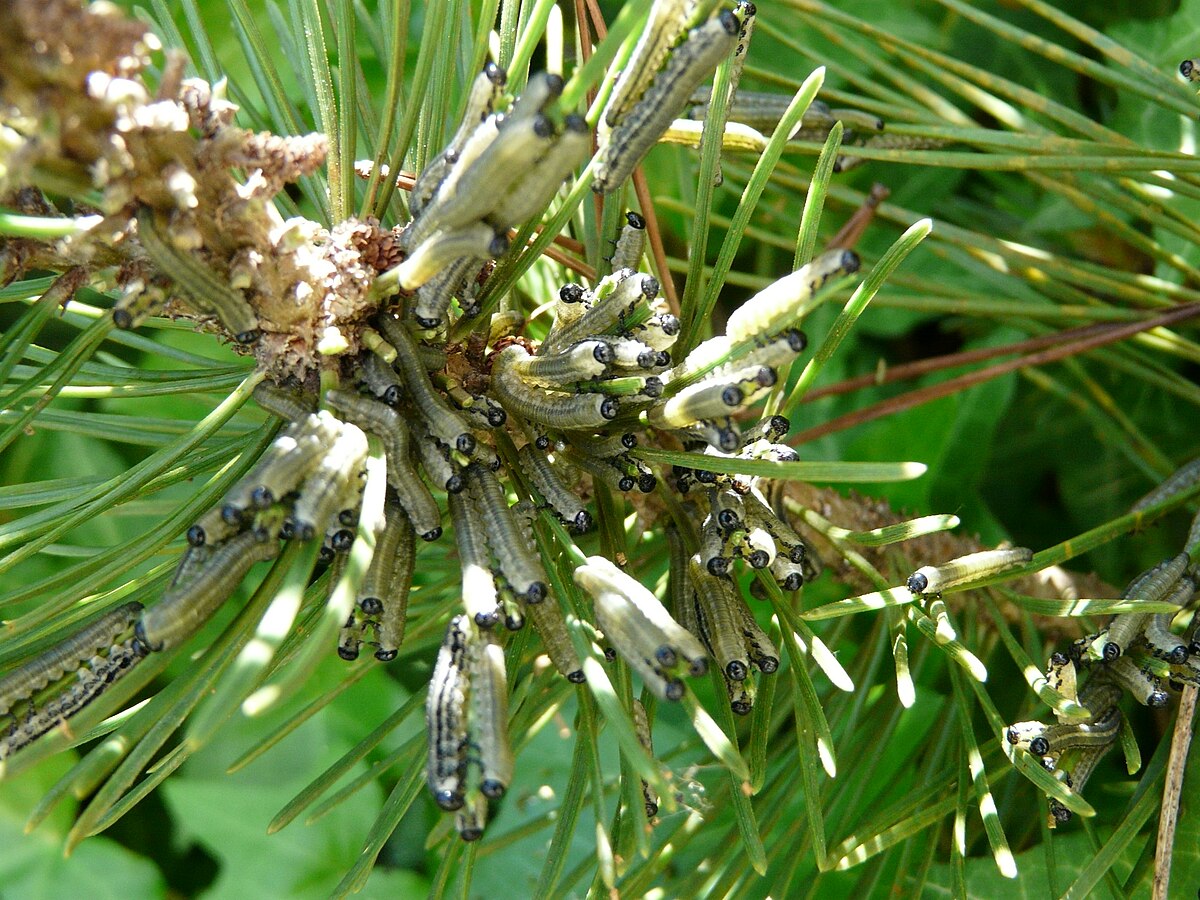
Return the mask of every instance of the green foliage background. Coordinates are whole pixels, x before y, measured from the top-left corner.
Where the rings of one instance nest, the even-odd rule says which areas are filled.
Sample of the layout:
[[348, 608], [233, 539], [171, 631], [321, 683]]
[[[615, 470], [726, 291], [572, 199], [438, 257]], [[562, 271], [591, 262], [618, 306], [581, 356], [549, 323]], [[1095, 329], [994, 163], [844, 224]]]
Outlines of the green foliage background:
[[[296, 792], [425, 684], [438, 635], [428, 631], [404, 666], [378, 667], [269, 753], [232, 777], [224, 769], [274, 723], [239, 721], [104, 836], [88, 839], [66, 860], [60, 850], [72, 816], [64, 807], [29, 837], [21, 829], [29, 810], [70, 763], [58, 757], [0, 789], [0, 893], [11, 897], [92, 896], [327, 896], [351, 864], [397, 773], [384, 774], [310, 826], [300, 821], [269, 837], [266, 825]], [[1188, 341], [1175, 353], [1136, 350], [1173, 390], [1113, 366], [1110, 351], [1044, 370], [1051, 382], [1016, 373], [802, 446], [804, 459], [921, 461], [930, 471], [919, 480], [869, 489], [901, 511], [954, 513], [988, 545], [1005, 539], [1039, 550], [1111, 520], [1179, 463], [1200, 454], [1194, 393], [1198, 347]], [[1156, 275], [1194, 292], [1196, 283], [1131, 242], [1102, 219], [1027, 170], [999, 171], [880, 161], [835, 178], [822, 231], [831, 235], [876, 180], [891, 189], [890, 206], [935, 218], [935, 237], [909, 258], [822, 373], [822, 384], [939, 353], [1010, 343], [1046, 330], [1091, 322], [1067, 312], [1037, 318], [996, 312], [986, 301], [1049, 302], [1028, 273], [994, 267], [935, 239], [944, 223], [1117, 269]], [[1004, 42], [933, 0], [844, 0], [836, 8], [880, 30], [1004, 76], [1153, 149], [1193, 151], [1199, 101], [1188, 117]], [[1097, 889], [1145, 894], [1147, 828], [1112, 839], [1137, 790], [1114, 753], [1088, 789], [1097, 819], [1061, 830], [1049, 856], [1038, 825], [1044, 802], [1017, 776], [1000, 782], [996, 798], [1022, 873], [1016, 885], [1000, 877], [974, 819], [964, 879], [974, 896], [1044, 896], [1061, 893], [1104, 847], [1116, 864]], [[844, 790], [830, 806], [831, 842], [863, 816], [912, 791], [953, 705], [946, 665], [932, 653], [919, 670], [917, 704], [899, 708], [886, 670], [859, 686], [863, 731], [843, 733], [837, 717], [850, 703], [817, 677], [842, 758]], [[520, 750], [517, 781], [478, 854], [471, 896], [511, 896], [532, 890], [571, 765], [573, 699]], [[954, 890], [948, 824], [856, 869], [813, 880], [799, 788], [769, 800], [780, 838], [770, 846], [770, 878], [739, 883], [741, 893], [826, 896], [906, 893], [918, 874], [929, 895]], [[911, 117], [917, 77], [901, 67], [872, 72], [828, 34], [829, 22], [786, 3], [763, 2], [744, 87], [792, 92], [816, 64], [830, 65], [827, 87], [857, 96], [854, 73], [896, 95], [896, 121]], [[749, 869], [729, 845], [738, 841], [723, 783], [681, 711], [659, 707], [655, 743], [675, 750], [671, 766], [695, 774], [684, 800], [711, 819], [673, 851], [660, 880], [668, 895], [723, 865]], [[788, 272], [803, 198], [797, 180], [811, 172], [817, 147], [787, 153], [744, 238], [721, 307], [729, 310], [755, 286]], [[118, 474], [143, 457], [156, 439], [102, 440], [46, 419], [0, 457], [0, 484]], [[1168, 75], [1200, 48], [1200, 0], [1074, 4], [1059, 4]], [[385, 847], [364, 896], [418, 896], [429, 891], [443, 853], [446, 824], [422, 796]], [[51, 576], [82, 547], [112, 546], [146, 533], [195, 486], [184, 482], [121, 515], [99, 518], [19, 569], [17, 587]], [[668, 146], [656, 150], [646, 166], [672, 261], [685, 270], [696, 178], [696, 152]], [[1179, 511], [1146, 532], [1119, 539], [1070, 563], [1118, 585], [1179, 547], [1188, 519]], [[164, 437], [182, 431], [214, 405], [211, 392], [182, 404], [178, 396], [59, 400], [53, 410], [138, 416], [157, 421]], [[964, 614], [992, 674], [987, 688], [1010, 721], [1034, 710], [1020, 675], [973, 612]], [[257, 96], [226, 6], [213, 0], [196, 4], [231, 83]], [[1190, 773], [1176, 846], [1176, 886], [1190, 893], [1200, 879], [1200, 814]], [[793, 421], [795, 432], [904, 392], [904, 383], [807, 402]], [[1200, 269], [1200, 242], [1124, 210], [1113, 211], [1149, 243]], [[714, 207], [710, 260], [754, 161], [730, 154]], [[978, 2], [971, 5], [1078, 52], [1083, 45], [1019, 4]], [[181, 327], [157, 332], [163, 342], [229, 367], [235, 384], [239, 360]], [[343, 665], [329, 654], [299, 698], [273, 716], [283, 723], [306, 701], [340, 683]], [[1137, 710], [1134, 721], [1144, 757], [1161, 767], [1167, 720]], [[870, 620], [835, 631], [834, 648], [846, 666], [871, 650]], [[872, 263], [897, 238], [900, 214], [881, 215], [858, 246]], [[372, 102], [383, 96], [386, 62], [360, 34], [360, 56]], [[586, 809], [565, 869], [582, 868], [584, 891], [595, 846]], [[828, 332], [840, 304], [827, 304], [804, 325], [815, 345]], [[805, 606], [848, 594], [828, 577], [806, 589]], [[124, 363], [180, 368], [131, 346], [112, 350]], [[75, 332], [52, 320], [38, 342], [59, 349]], [[931, 311], [923, 296], [961, 297], [961, 312]], [[253, 433], [264, 419], [248, 408], [227, 433]], [[1178, 194], [1164, 201], [1187, 216], [1200, 216], [1200, 201]], [[302, 107], [291, 62], [280, 58], [277, 71]], [[945, 99], [984, 127], [997, 124], [959, 98]], [[620, 766], [607, 735], [601, 758], [610, 777]], [[420, 726], [408, 721], [385, 745], [398, 746]], [[266, 5], [252, 4], [267, 35], [275, 27]], [[850, 37], [850, 48], [876, 53], [870, 38]], [[876, 747], [868, 739], [887, 722], [894, 732]], [[994, 780], [1008, 764], [993, 753], [988, 772]], [[794, 856], [801, 861], [791, 880], [777, 881]], [[417, 6], [409, 33], [419, 34], [423, 11]], [[535, 268], [529, 286], [555, 274]], [[771, 766], [796, 766], [795, 760], [772, 757]], [[722, 699], [700, 689], [709, 709]], [[0, 305], [4, 325], [16, 313]]]

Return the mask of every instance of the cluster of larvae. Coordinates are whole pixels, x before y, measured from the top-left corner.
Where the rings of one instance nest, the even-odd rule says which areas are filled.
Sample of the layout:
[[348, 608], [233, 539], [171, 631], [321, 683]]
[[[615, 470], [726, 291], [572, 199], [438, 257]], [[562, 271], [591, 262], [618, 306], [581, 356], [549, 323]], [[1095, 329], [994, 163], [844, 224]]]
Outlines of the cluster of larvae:
[[[1075, 641], [1065, 652], [1055, 652], [1049, 660], [1046, 681], [1067, 702], [1054, 712], [1057, 721], [1049, 726], [1039, 721], [1018, 722], [1006, 730], [1009, 743], [1036, 756], [1046, 769], [1079, 793], [1101, 759], [1116, 744], [1123, 718], [1117, 702], [1127, 693], [1140, 705], [1159, 709], [1169, 703], [1168, 689], [1181, 690], [1184, 685], [1200, 685], [1200, 634], [1194, 617], [1189, 638], [1180, 637], [1170, 629], [1177, 615], [1195, 604], [1200, 575], [1191, 557], [1200, 541], [1200, 514], [1192, 524], [1185, 551], [1161, 561], [1130, 581], [1120, 596], [1129, 603], [1166, 605], [1168, 611], [1134, 611], [1115, 614], [1103, 630]], [[1138, 502], [1132, 511], [1148, 508], [1194, 485], [1200, 475], [1200, 460], [1189, 463]], [[1055, 798], [1049, 799], [1051, 824], [1068, 821], [1073, 814]]]
[[[403, 639], [419, 543], [440, 539], [448, 516], [462, 571], [461, 610], [450, 619], [428, 693], [429, 787], [440, 807], [455, 812], [460, 836], [474, 840], [512, 779], [503, 635], [531, 620], [558, 672], [575, 684], [585, 680], [579, 647], [568, 631], [567, 614], [584, 621], [599, 648], [623, 658], [661, 700], [679, 701], [686, 677], [701, 675], [715, 658], [737, 713], [749, 713], [755, 697], [750, 672], [773, 673], [780, 657], [733, 580], [738, 560], [789, 592], [817, 573], [816, 561], [756, 478], [712, 473], [703, 460], [792, 460], [786, 418], [747, 415], [806, 346], [794, 321], [819, 290], [859, 269], [852, 251], [831, 250], [752, 297], [729, 317], [724, 334], [679, 352], [680, 322], [659, 297], [659, 281], [642, 270], [645, 223], [633, 212], [616, 240], [611, 273], [590, 285], [563, 284], [545, 333], [505, 334], [493, 318], [490, 339], [455, 343], [450, 331], [483, 309], [477, 298], [493, 258], [507, 250], [509, 230], [546, 210], [567, 177], [587, 158], [591, 135], [583, 119], [556, 110], [563, 83], [556, 75], [534, 75], [519, 98], [504, 104], [505, 73], [490, 64], [472, 83], [465, 119], [447, 147], [419, 174], [409, 200], [413, 219], [398, 237], [405, 256], [395, 272], [404, 297], [374, 312], [351, 353], [330, 357], [320, 393], [312, 376], [302, 384], [260, 384], [254, 397], [286, 424], [259, 460], [187, 533], [188, 546], [163, 597], [147, 607], [130, 603], [103, 615], [0, 680], [1, 759], [72, 716], [143, 659], [181, 646], [209, 621], [255, 564], [277, 556], [285, 542], [319, 541], [329, 591], [351, 579], [355, 603], [337, 639], [341, 658], [396, 659]], [[743, 49], [752, 4], [689, 27], [684, 18], [639, 44], [605, 114], [593, 187], [614, 192], [657, 138], [664, 101], [674, 116], [721, 59]], [[662, 495], [671, 549], [670, 608], [613, 562], [594, 555], [574, 571], [577, 597], [552, 596], [538, 542], [564, 545], [594, 527], [588, 499], [603, 491]], [[152, 212], [141, 212], [138, 231], [148, 258], [204, 313], [215, 315], [240, 342], [255, 341], [257, 322], [247, 300], [203, 271], [197, 259], [172, 244]], [[360, 522], [371, 443], [383, 448], [387, 485], [381, 522]], [[662, 479], [637, 451], [641, 442], [665, 443], [693, 451], [698, 463]], [[352, 548], [368, 528], [375, 549], [363, 574], [346, 564]], [[150, 308], [143, 303], [114, 310], [118, 325], [134, 325]]]

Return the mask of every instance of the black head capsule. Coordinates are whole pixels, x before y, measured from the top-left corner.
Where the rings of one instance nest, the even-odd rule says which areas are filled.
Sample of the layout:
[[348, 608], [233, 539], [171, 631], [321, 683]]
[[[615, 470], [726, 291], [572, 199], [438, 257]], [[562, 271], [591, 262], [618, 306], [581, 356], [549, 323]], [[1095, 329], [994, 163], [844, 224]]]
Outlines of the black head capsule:
[[516, 615], [506, 615], [504, 622], [506, 630], [513, 632], [519, 631], [524, 627], [525, 619], [518, 614]]
[[675, 315], [667, 313], [659, 316], [659, 326], [665, 335], [672, 336], [679, 334], [681, 329], [681, 324], [679, 319]]
[[343, 526], [351, 528], [357, 525], [358, 519], [358, 511], [355, 509], [344, 509], [338, 512], [338, 521]]
[[1120, 657], [1122, 653], [1121, 647], [1116, 642], [1106, 642], [1103, 648], [1103, 657], [1105, 661], [1113, 661]]
[[731, 710], [736, 714], [740, 716], [745, 716], [750, 714], [753, 709], [752, 705], [749, 701], [743, 700], [732, 700], [730, 706]]
[[697, 469], [695, 476], [697, 481], [704, 484], [715, 484], [717, 480], [717, 473], [701, 469]]
[[740, 388], [731, 384], [721, 391], [721, 401], [727, 406], [731, 407], [735, 407], [742, 403], [744, 395]]
[[612, 349], [607, 343], [597, 343], [594, 347], [592, 354], [595, 361], [605, 365], [610, 364], [613, 360], [613, 354]]
[[390, 662], [396, 658], [398, 654], [398, 650], [390, 650], [378, 649], [374, 655], [377, 660], [383, 662]]
[[765, 568], [769, 565], [770, 561], [768, 554], [763, 550], [755, 550], [750, 553], [747, 560], [752, 568], [757, 569], [761, 569]]
[[1169, 699], [1168, 695], [1165, 691], [1155, 690], [1148, 695], [1146, 705], [1152, 708], [1161, 708], [1167, 706]]
[[781, 585], [782, 589], [789, 592], [799, 590], [803, 585], [803, 576], [799, 573], [790, 573], [783, 581]]
[[[1186, 59], [1179, 64], [1179, 71], [1181, 75], [1190, 79], [1191, 75], [1195, 68], [1195, 62], [1191, 59]], [[128, 327], [126, 326], [122, 326], [118, 325], [118, 327]]]
[[662, 396], [662, 379], [657, 376], [650, 376], [646, 381], [646, 385], [641, 391], [642, 396], [650, 397], [654, 398]]
[[422, 540], [429, 542], [435, 541], [442, 536], [443, 530], [439, 525], [421, 535]]
[[636, 360], [638, 367], [645, 369], [653, 368], [659, 364], [659, 352], [649, 349], [639, 354]]
[[586, 677], [582, 670], [576, 670], [567, 674], [566, 679], [573, 684], [581, 684], [586, 682]]
[[466, 799], [461, 793], [447, 789], [435, 792], [435, 801], [438, 806], [445, 811], [452, 812], [462, 808]]
[[234, 336], [237, 343], [244, 344], [248, 344], [256, 342], [262, 333], [257, 329], [252, 329], [247, 331], [241, 332]]
[[720, 527], [726, 531], [735, 529], [739, 527], [741, 523], [740, 517], [733, 509], [720, 509], [717, 514], [717, 522]]
[[626, 492], [632, 491], [636, 485], [636, 481], [633, 476], [627, 475], [622, 475], [617, 484], [619, 491]]
[[807, 345], [807, 338], [805, 333], [797, 329], [789, 329], [784, 335], [791, 350], [797, 353], [803, 352]]
[[488, 248], [489, 255], [493, 257], [498, 257], [506, 253], [510, 246], [510, 238], [505, 234], [497, 234], [490, 242]]
[[706, 566], [707, 571], [712, 575], [717, 577], [724, 576], [728, 570], [728, 562], [724, 557], [718, 556], [714, 556], [707, 561]]
[[657, 478], [652, 474], [648, 473], [644, 473], [638, 476], [637, 482], [639, 491], [643, 493], [650, 493], [654, 491], [657, 485]]
[[1057, 667], [1065, 666], [1070, 661], [1068, 656], [1060, 651], [1055, 651], [1050, 658], [1050, 663]]
[[760, 368], [755, 378], [756, 383], [762, 387], [769, 387], [774, 385], [777, 381], [777, 374], [774, 369], [765, 366]]
[[906, 580], [906, 585], [909, 591], [914, 594], [920, 594], [924, 592], [928, 586], [928, 579], [924, 574], [918, 573], [914, 573]]
[[665, 350], [657, 352], [657, 366], [663, 367], [671, 365], [671, 357], [669, 352]]
[[626, 221], [630, 227], [641, 230], [646, 228], [646, 224], [645, 220], [639, 213], [632, 211], [628, 211], [626, 214]]
[[602, 402], [600, 406], [599, 411], [602, 417], [607, 420], [613, 420], [617, 415], [620, 408], [620, 404], [616, 397], [606, 397]]
[[560, 301], [570, 304], [578, 303], [583, 301], [585, 292], [581, 285], [569, 283], [562, 286], [559, 291], [559, 297]]
[[322, 546], [318, 553], [318, 562], [324, 565], [328, 565], [333, 562], [336, 555], [335, 551], [331, 548], [327, 546]]
[[449, 477], [444, 485], [445, 489], [448, 493], [455, 494], [460, 493], [463, 489], [465, 485], [463, 478], [456, 474]]
[[580, 510], [571, 524], [576, 533], [581, 534], [591, 530], [593, 523], [592, 515], [586, 510]]
[[678, 660], [677, 655], [674, 649], [667, 645], [660, 645], [655, 652], [655, 658], [658, 663], [665, 668], [673, 668], [676, 664]]
[[455, 446], [458, 451], [465, 455], [469, 455], [473, 453], [476, 447], [477, 442], [474, 436], [465, 432], [458, 435], [455, 442]]
[[721, 428], [718, 433], [718, 447], [724, 452], [731, 453], [739, 449], [741, 442], [738, 432], [732, 428]]
[[683, 698], [685, 691], [685, 686], [680, 680], [669, 680], [666, 685], [664, 694], [667, 700], [674, 701], [678, 701]]
[[623, 433], [620, 438], [620, 443], [627, 449], [634, 449], [638, 444], [638, 440], [635, 434], [631, 433]]
[[606, 662], [614, 662], [617, 658], [617, 654], [615, 649], [611, 647], [605, 647], [603, 650], [603, 654]]
[[376, 597], [364, 597], [359, 604], [360, 608], [365, 615], [372, 616], [377, 616], [382, 614], [384, 608], [382, 600]]
[[762, 656], [756, 662], [759, 670], [765, 674], [773, 674], [778, 670], [779, 664], [779, 658], [770, 656]]
[[860, 270], [861, 262], [857, 254], [850, 250], [845, 250], [842, 256], [840, 268], [844, 269], [847, 274], [851, 274]]
[[494, 85], [498, 87], [502, 87], [506, 84], [507, 78], [506, 71], [501, 67], [490, 61], [484, 65], [484, 73], [488, 80]]
[[268, 487], [260, 486], [253, 489], [251, 493], [251, 501], [253, 506], [258, 509], [264, 509], [270, 507], [275, 501], [275, 497], [272, 491]]
[[243, 510], [239, 507], [233, 504], [225, 504], [221, 510], [221, 517], [224, 522], [233, 526], [240, 526], [243, 521]]
[[1172, 649], [1166, 657], [1166, 661], [1171, 665], [1182, 665], [1187, 661], [1189, 653], [1188, 648], [1182, 645], [1178, 645]]
[[526, 602], [534, 604], [540, 603], [544, 601], [547, 595], [547, 588], [546, 584], [540, 581], [535, 581], [530, 584], [525, 593], [524, 597]]
[[343, 646], [339, 645], [337, 649], [338, 656], [345, 661], [353, 661], [359, 658], [359, 648], [356, 646]]
[[289, 517], [284, 520], [280, 527], [279, 536], [281, 540], [290, 540], [295, 537], [295, 521]]
[[1070, 821], [1073, 817], [1073, 813], [1068, 809], [1056, 800], [1050, 800], [1050, 812], [1055, 821], [1060, 824], [1064, 824]]
[[193, 547], [198, 547], [203, 546], [206, 542], [206, 534], [204, 529], [199, 525], [193, 525], [186, 531], [186, 538], [189, 545]]
[[544, 435], [538, 435], [534, 441], [535, 448], [542, 451], [546, 451], [550, 448], [551, 442], [548, 436]]
[[[1030, 752], [1036, 756], [1046, 756], [1050, 751], [1049, 742], [1043, 737], [1036, 737], [1030, 743]], [[1010, 739], [1011, 742], [1011, 734]]]
[[501, 407], [497, 406], [489, 407], [486, 415], [486, 419], [490, 427], [497, 428], [503, 426], [507, 420], [507, 412]]
[[333, 549], [337, 552], [346, 552], [352, 547], [354, 540], [354, 532], [347, 529], [340, 529], [333, 534], [330, 543]]
[[1188, 648], [1189, 654], [1194, 656], [1196, 655], [1200, 655], [1200, 641], [1194, 640], [1189, 643]]
[[500, 615], [495, 611], [490, 611], [486, 612], [480, 612], [475, 614], [474, 618], [475, 624], [481, 628], [491, 630], [500, 622]]
[[748, 668], [742, 661], [734, 660], [728, 663], [725, 668], [725, 674], [730, 680], [737, 681], [744, 681], [747, 677], [749, 673]]
[[[490, 799], [498, 799], [504, 796], [508, 787], [498, 780], [484, 778], [480, 784], [480, 789], [484, 796]], [[463, 840], [470, 840], [464, 835]]]
[[133, 326], [133, 318], [127, 309], [115, 309], [111, 312], [114, 324], [119, 330], [130, 330]]

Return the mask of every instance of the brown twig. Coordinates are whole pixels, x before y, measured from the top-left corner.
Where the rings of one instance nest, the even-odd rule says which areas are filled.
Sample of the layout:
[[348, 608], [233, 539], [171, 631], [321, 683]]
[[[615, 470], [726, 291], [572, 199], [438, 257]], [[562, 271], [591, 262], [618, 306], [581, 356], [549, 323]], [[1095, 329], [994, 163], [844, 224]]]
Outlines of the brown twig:
[[1103, 333], [1110, 325], [1098, 324], [1061, 331], [1006, 345], [988, 347], [928, 358], [892, 367], [888, 367], [881, 372], [865, 374], [810, 391], [806, 396], [806, 400], [814, 400], [821, 397], [842, 395], [868, 387], [877, 386], [919, 377], [928, 374], [980, 362], [997, 357], [1030, 352]]
[[1186, 685], [1182, 693], [1174, 730], [1163, 790], [1155, 855], [1155, 868], [1152, 887], [1152, 900], [1167, 900], [1179, 806], [1193, 730], [1193, 721], [1200, 689], [1194, 685]]
[[797, 445], [948, 396], [1018, 369], [1047, 364], [1125, 339], [1141, 332], [1200, 316], [1200, 302], [1177, 307], [1165, 313], [1139, 322], [1087, 327], [1095, 330], [1089, 337], [1079, 337], [1068, 344], [1003, 362], [941, 383], [914, 390], [828, 421], [793, 436], [787, 443]]

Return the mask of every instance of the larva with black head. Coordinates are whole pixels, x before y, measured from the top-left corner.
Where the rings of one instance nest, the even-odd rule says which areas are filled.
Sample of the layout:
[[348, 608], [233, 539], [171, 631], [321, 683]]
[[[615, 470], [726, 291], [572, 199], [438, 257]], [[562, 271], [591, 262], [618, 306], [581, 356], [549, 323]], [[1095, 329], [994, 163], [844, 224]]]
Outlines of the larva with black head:
[[686, 40], [672, 50], [664, 66], [634, 105], [616, 121], [611, 131], [601, 134], [601, 147], [593, 162], [593, 191], [606, 194], [616, 191], [630, 175], [635, 167], [665, 132], [686, 104], [693, 91], [735, 48], [740, 25], [734, 14], [726, 10], [707, 22], [689, 31]]
[[376, 353], [368, 350], [363, 352], [358, 358], [357, 375], [361, 384], [376, 398], [391, 407], [397, 406], [404, 394], [403, 385], [390, 364], [385, 361]]
[[385, 528], [393, 528], [399, 533], [394, 548], [391, 573], [383, 589], [376, 598], [382, 604], [377, 616], [376, 634], [377, 638], [376, 660], [386, 662], [395, 659], [405, 634], [408, 607], [416, 561], [415, 531], [407, 516], [402, 511], [400, 516], [386, 521]]
[[525, 175], [508, 188], [488, 216], [488, 221], [499, 228], [515, 227], [536, 216], [540, 216], [552, 202], [564, 182], [587, 157], [591, 147], [591, 133], [583, 117], [573, 114], [565, 117], [563, 130], [551, 143], [548, 149], [536, 163], [527, 167]]
[[305, 541], [324, 534], [350, 493], [356, 491], [368, 451], [367, 439], [362, 430], [353, 424], [344, 423], [335, 439], [318, 459], [316, 467], [304, 478], [292, 511], [296, 537]]
[[695, 593], [697, 616], [702, 638], [726, 678], [735, 681], [743, 681], [748, 677], [750, 669], [749, 655], [742, 634], [740, 618], [733, 607], [737, 599], [731, 583], [726, 579], [710, 575], [697, 555], [691, 562], [690, 584]]
[[[509, 186], [526, 172], [531, 160], [538, 160], [551, 148], [554, 137], [553, 124], [545, 115], [538, 113], [531, 116], [509, 115], [500, 122], [494, 136], [473, 160], [459, 162], [455, 167], [458, 177], [452, 181], [448, 177], [415, 224], [410, 239], [417, 253], [430, 244], [437, 233], [448, 234], [478, 226], [504, 198]], [[406, 280], [402, 270], [400, 277], [401, 284], [411, 290], [424, 281]], [[469, 255], [487, 255], [468, 251], [455, 254], [454, 258]], [[494, 225], [484, 225], [490, 230], [494, 232]]]
[[503, 648], [490, 637], [481, 637], [480, 645], [471, 656], [471, 698], [472, 734], [479, 748], [481, 773], [480, 790], [488, 799], [499, 799], [506, 793], [513, 777], [514, 761], [508, 733], [508, 686]]
[[376, 320], [382, 334], [397, 351], [395, 365], [410, 397], [432, 432], [443, 443], [463, 454], [469, 455], [475, 450], [476, 440], [462, 414], [452, 408], [433, 387], [415, 341], [405, 326], [390, 315], [381, 314]]
[[528, 603], [540, 603], [545, 599], [547, 588], [539, 557], [530, 551], [507, 504], [503, 489], [493, 473], [473, 462], [465, 471], [473, 499], [478, 504], [479, 514], [487, 526], [486, 539], [499, 564], [500, 570], [517, 596]]
[[514, 344], [506, 348], [496, 357], [492, 371], [490, 390], [501, 404], [519, 413], [525, 418], [549, 428], [564, 430], [599, 429], [616, 417], [620, 409], [620, 402], [617, 398], [601, 394], [572, 394], [545, 390], [526, 383], [514, 366], [529, 356], [523, 348]]
[[907, 577], [906, 586], [915, 595], [934, 594], [976, 579], [998, 574], [1029, 562], [1032, 558], [1032, 552], [1025, 548], [981, 551], [956, 558], [937, 566], [923, 566]]
[[595, 301], [569, 322], [561, 322], [557, 319], [538, 351], [538, 355], [550, 355], [577, 341], [622, 327], [625, 320], [637, 309], [644, 308], [659, 295], [660, 284], [653, 276], [622, 269], [603, 279], [594, 292]]
[[[1140, 601], [1157, 602], [1167, 597], [1174, 589], [1190, 564], [1190, 559], [1185, 552], [1174, 557], [1166, 559], [1147, 570], [1132, 581], [1121, 594], [1123, 599]], [[1114, 616], [1109, 624], [1100, 647], [1103, 658], [1107, 660], [1115, 659], [1124, 653], [1130, 643], [1138, 637], [1151, 618], [1151, 614], [1131, 612]]]
[[120, 643], [110, 645], [105, 656], [93, 655], [78, 671], [79, 679], [65, 687], [62, 692], [31, 705], [19, 721], [15, 721], [0, 737], [0, 763], [43, 735], [66, 722], [99, 696], [134, 667], [146, 655], [145, 647], [132, 637]]
[[615, 241], [613, 241], [613, 253], [608, 259], [611, 271], [626, 268], [638, 270], [645, 252], [646, 234], [646, 220], [635, 211], [627, 211], [625, 215], [626, 224], [622, 226]]
[[643, 96], [684, 31], [697, 5], [696, 0], [655, 0], [651, 6], [648, 20], [631, 55], [614, 86], [604, 110], [603, 121], [610, 127], [617, 126]]
[[813, 261], [772, 284], [752, 297], [731, 313], [726, 323], [725, 335], [728, 340], [736, 344], [767, 337], [788, 326], [803, 304], [810, 299], [826, 284], [836, 278], [857, 272], [860, 265], [857, 255], [848, 250], [831, 250], [816, 257]]
[[99, 651], [111, 646], [119, 636], [131, 630], [138, 620], [143, 610], [142, 603], [129, 602], [109, 610], [81, 627], [69, 637], [16, 667], [0, 679], [0, 715], [8, 713], [16, 703], [30, 698], [37, 692], [85, 663]]
[[356, 426], [368, 430], [382, 441], [387, 462], [387, 482], [397, 493], [401, 504], [424, 540], [429, 541], [436, 540], [442, 532], [440, 511], [431, 493], [413, 467], [410, 450], [411, 437], [408, 425], [401, 413], [380, 401], [342, 390], [335, 389], [328, 392], [326, 397], [331, 406]]
[[486, 536], [489, 524], [483, 517], [474, 495], [475, 487], [468, 481], [466, 489], [462, 492], [448, 496], [448, 504], [462, 571], [462, 599], [468, 618], [480, 628], [493, 629], [501, 620], [500, 603]]
[[518, 450], [518, 457], [522, 468], [534, 486], [562, 521], [577, 533], [584, 533], [592, 528], [593, 520], [584, 503], [562, 479], [548, 457], [527, 444]]
[[461, 809], [465, 801], [466, 752], [468, 741], [466, 705], [469, 688], [465, 667], [471, 626], [465, 616], [455, 616], [448, 624], [431, 676], [426, 705], [426, 720], [428, 737], [427, 783], [437, 805], [443, 810], [454, 811]]
[[216, 548], [199, 573], [185, 584], [167, 591], [158, 602], [144, 611], [135, 626], [136, 639], [149, 651], [160, 651], [178, 646], [203, 626], [228, 598], [241, 580], [255, 563], [271, 559], [278, 553], [278, 544], [274, 541], [260, 542], [249, 530], [235, 536]]

